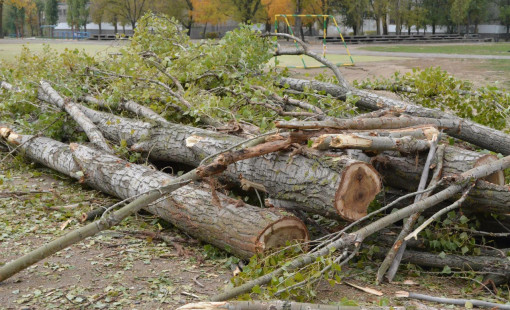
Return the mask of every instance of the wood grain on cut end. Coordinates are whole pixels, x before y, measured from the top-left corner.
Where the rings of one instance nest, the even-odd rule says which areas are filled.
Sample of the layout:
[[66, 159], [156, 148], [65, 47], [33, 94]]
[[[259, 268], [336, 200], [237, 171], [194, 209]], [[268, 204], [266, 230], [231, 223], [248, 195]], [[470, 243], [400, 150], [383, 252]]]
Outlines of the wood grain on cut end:
[[[504, 185], [505, 183], [504, 171], [498, 171], [484, 178], [483, 179], [483, 180], [499, 185]], [[488, 154], [487, 155], [480, 157], [476, 162], [474, 166], [475, 167], [477, 167], [498, 160], [498, 157], [494, 155]]]
[[261, 247], [261, 251], [265, 251], [271, 249], [275, 249], [286, 245], [287, 241], [296, 241], [303, 242], [305, 245], [309, 240], [309, 235], [308, 230], [303, 222], [297, 218], [293, 217], [286, 217], [278, 221], [273, 223], [264, 230], [258, 237], [258, 242]]
[[366, 215], [368, 207], [371, 202], [380, 191], [382, 188], [381, 178], [374, 168], [369, 164], [357, 162], [345, 168], [342, 174], [342, 178], [336, 193], [335, 202], [335, 206], [340, 216], [349, 221], [354, 221]]

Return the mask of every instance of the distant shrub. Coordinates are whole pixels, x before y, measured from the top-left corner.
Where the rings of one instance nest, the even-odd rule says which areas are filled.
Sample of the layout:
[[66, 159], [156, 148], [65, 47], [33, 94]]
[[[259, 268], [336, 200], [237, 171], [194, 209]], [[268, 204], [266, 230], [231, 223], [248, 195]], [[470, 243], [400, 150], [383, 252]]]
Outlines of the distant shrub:
[[210, 32], [206, 33], [205, 37], [208, 39], [215, 39], [219, 38], [219, 33], [217, 32]]

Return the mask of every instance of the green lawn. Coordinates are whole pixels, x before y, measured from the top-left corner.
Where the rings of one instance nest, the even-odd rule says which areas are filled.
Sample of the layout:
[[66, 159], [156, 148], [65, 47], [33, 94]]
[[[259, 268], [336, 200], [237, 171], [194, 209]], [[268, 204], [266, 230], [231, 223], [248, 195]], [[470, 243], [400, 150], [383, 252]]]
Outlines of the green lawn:
[[370, 51], [393, 52], [423, 53], [432, 53], [455, 54], [491, 55], [505, 55], [510, 56], [510, 43], [496, 43], [484, 44], [478, 43], [480, 44], [452, 45], [404, 45], [382, 46], [375, 46], [363, 47], [359, 49]]
[[[294, 67], [298, 66], [302, 67], [303, 65], [302, 61], [300, 56], [290, 56], [286, 55], [277, 57], [279, 63], [278, 66], [281, 67]], [[392, 57], [382, 56], [358, 56], [354, 55], [353, 58], [355, 64], [357, 63], [370, 62], [392, 60], [402, 60], [403, 58]], [[336, 64], [350, 64], [351, 62], [349, 56], [345, 55], [340, 55], [330, 54], [325, 56], [326, 58]], [[307, 67], [321, 66], [322, 64], [311, 58], [307, 56], [304, 56], [304, 61]], [[274, 65], [274, 57], [270, 62], [271, 65]]]
[[[49, 41], [48, 45], [53, 49], [60, 53], [67, 49], [74, 49], [83, 50], [91, 55], [102, 54], [106, 55], [109, 53], [116, 52], [118, 49], [118, 44], [113, 42], [110, 44], [78, 43], [71, 42], [59, 43], [54, 43]], [[43, 50], [43, 44], [41, 43], [14, 44], [10, 43], [2, 44], [4, 42], [0, 42], [0, 61], [1, 60], [9, 62], [15, 61], [15, 57], [20, 54], [23, 46], [27, 46], [31, 51], [37, 52]]]

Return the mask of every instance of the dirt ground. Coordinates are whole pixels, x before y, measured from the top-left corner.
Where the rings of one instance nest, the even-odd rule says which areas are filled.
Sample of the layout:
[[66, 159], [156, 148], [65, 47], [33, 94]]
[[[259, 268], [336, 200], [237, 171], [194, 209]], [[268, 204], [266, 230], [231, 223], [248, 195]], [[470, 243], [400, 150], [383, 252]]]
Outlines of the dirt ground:
[[[118, 227], [70, 247], [0, 283], [0, 309], [174, 309], [178, 306], [190, 302], [203, 300], [228, 286], [232, 272], [229, 255], [205, 250], [203, 245], [149, 214], [140, 214], [127, 220]], [[0, 235], [0, 264], [5, 263], [53, 239], [82, 225], [77, 219], [84, 213], [98, 206], [111, 204], [112, 199], [94, 190], [85, 188], [73, 181], [47, 169], [9, 157], [5, 161], [6, 153], [0, 153]], [[352, 266], [346, 269], [347, 282], [378, 289], [384, 296], [375, 296], [342, 284], [331, 287], [324, 285], [320, 286], [317, 302], [326, 303], [336, 302], [347, 303], [353, 302], [365, 306], [401, 306], [414, 309], [434, 309], [442, 306], [393, 298], [393, 292], [400, 290], [408, 290], [438, 296], [446, 296], [456, 298], [490, 298], [490, 294], [484, 291], [473, 294], [474, 282], [448, 277], [434, 277], [424, 272], [418, 277], [405, 268], [399, 273], [396, 283], [375, 287], [373, 276], [377, 267], [376, 263], [368, 262], [360, 266]], [[441, 59], [411, 59], [407, 58], [393, 61], [363, 63], [340, 69], [349, 81], [392, 75], [395, 71], [408, 72], [414, 67], [438, 66], [459, 77], [470, 80], [478, 86], [509, 80], [505, 73], [486, 71], [483, 60]], [[147, 232], [162, 233], [174, 240], [168, 244], [149, 236]], [[296, 76], [306, 76], [324, 72], [324, 68], [308, 70], [295, 70]], [[15, 194], [15, 192], [41, 191], [30, 195]], [[68, 209], [59, 207], [77, 203], [81, 205]], [[403, 284], [405, 280], [412, 280], [416, 285]]]

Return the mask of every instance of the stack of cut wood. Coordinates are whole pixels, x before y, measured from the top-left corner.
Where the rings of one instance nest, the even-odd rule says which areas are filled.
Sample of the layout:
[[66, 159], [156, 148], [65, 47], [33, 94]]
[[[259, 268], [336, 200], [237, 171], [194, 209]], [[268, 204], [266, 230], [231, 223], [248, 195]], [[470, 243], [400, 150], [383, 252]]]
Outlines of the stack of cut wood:
[[[309, 242], [310, 238], [307, 228], [301, 219], [308, 220], [314, 214], [345, 223], [366, 219], [368, 206], [384, 187], [402, 195], [418, 192], [414, 204], [379, 220], [354, 233], [335, 239], [323, 249], [316, 250], [309, 258], [361, 242], [369, 235], [403, 219], [408, 219], [395, 243], [384, 241], [391, 249], [378, 275], [379, 282], [390, 265], [396, 270], [401, 259], [413, 262], [413, 256], [404, 255], [406, 243], [421, 212], [434, 207], [436, 212], [448, 200], [454, 203], [450, 210], [460, 206], [467, 213], [492, 213], [498, 217], [480, 217], [496, 234], [503, 233], [510, 222], [510, 193], [502, 171], [510, 166], [510, 160], [468, 149], [461, 144], [443, 145], [447, 135], [480, 148], [506, 155], [510, 155], [510, 135], [446, 113], [386, 98], [364, 91], [351, 88], [344, 81], [338, 85], [285, 78], [278, 82], [298, 92], [307, 88], [325, 92], [341, 99], [350, 93], [359, 97], [358, 108], [375, 111], [349, 119], [338, 119], [325, 116], [320, 109], [308, 109], [308, 121], [294, 120], [276, 122], [277, 131], [248, 138], [169, 122], [153, 111], [130, 100], [116, 106], [146, 120], [142, 121], [92, 109], [63, 97], [46, 82], [40, 82], [39, 99], [66, 111], [83, 128], [93, 146], [66, 144], [43, 137], [18, 134], [6, 126], [0, 128], [0, 134], [5, 144], [14, 147], [28, 158], [109, 194], [125, 200], [127, 205], [118, 211], [104, 214], [97, 225], [60, 240], [21, 262], [13, 262], [0, 268], [0, 281], [53, 252], [115, 224], [131, 213], [143, 207], [193, 236], [243, 258], [248, 258], [258, 252], [277, 248], [291, 241]], [[141, 165], [130, 163], [113, 154], [112, 144], [124, 144], [132, 150], [143, 153], [153, 163], [163, 162], [188, 166], [190, 171], [178, 177]], [[510, 278], [509, 264], [503, 259], [496, 258], [489, 264], [477, 261], [456, 264], [457, 268], [468, 268], [499, 273], [499, 283]], [[254, 206], [229, 196], [223, 186], [255, 193], [266, 206]], [[83, 100], [100, 107], [107, 104], [93, 97], [88, 97]], [[3, 81], [2, 86], [9, 92], [22, 91]], [[415, 263], [427, 266], [427, 261], [415, 255]], [[286, 269], [298, 268], [308, 260], [304, 260]], [[230, 298], [241, 291], [221, 296], [216, 299]], [[300, 103], [300, 107], [310, 107], [310, 103]], [[257, 284], [268, 283], [266, 277]], [[453, 265], [455, 261], [452, 257], [448, 264]], [[306, 48], [302, 53], [311, 54]], [[390, 268], [389, 281], [393, 278]]]

